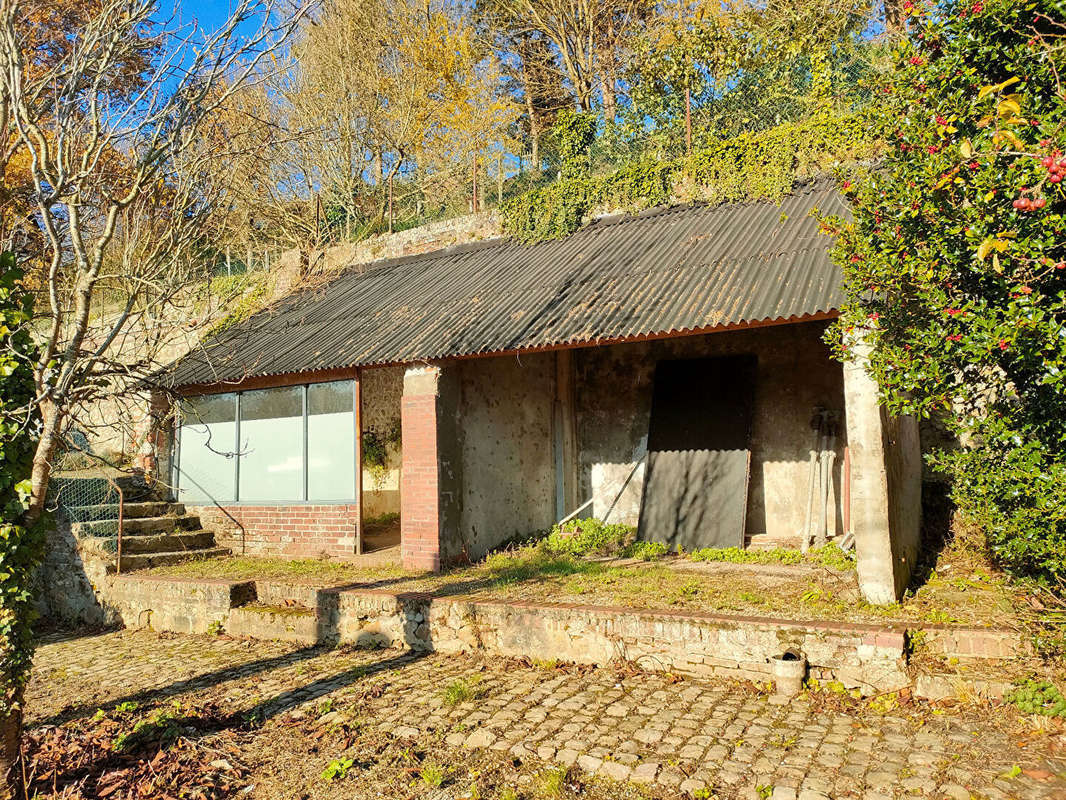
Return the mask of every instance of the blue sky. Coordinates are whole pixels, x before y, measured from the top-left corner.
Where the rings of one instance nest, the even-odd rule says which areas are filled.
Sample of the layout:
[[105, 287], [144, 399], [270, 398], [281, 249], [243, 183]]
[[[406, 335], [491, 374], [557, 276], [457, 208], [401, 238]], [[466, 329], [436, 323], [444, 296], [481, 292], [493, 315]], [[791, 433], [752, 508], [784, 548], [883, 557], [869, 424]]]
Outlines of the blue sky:
[[227, 19], [234, 4], [234, 0], [159, 0], [159, 17], [166, 20], [178, 9], [178, 20], [183, 23], [197, 21], [202, 29], [209, 33], [221, 27]]
[[175, 0], [160, 0], [160, 13], [164, 16], [169, 16], [177, 6], [180, 12], [180, 19], [184, 22], [195, 18], [205, 29], [212, 30], [220, 26], [228, 16], [229, 11], [232, 6], [231, 0], [185, 0], [185, 2], [179, 2]]

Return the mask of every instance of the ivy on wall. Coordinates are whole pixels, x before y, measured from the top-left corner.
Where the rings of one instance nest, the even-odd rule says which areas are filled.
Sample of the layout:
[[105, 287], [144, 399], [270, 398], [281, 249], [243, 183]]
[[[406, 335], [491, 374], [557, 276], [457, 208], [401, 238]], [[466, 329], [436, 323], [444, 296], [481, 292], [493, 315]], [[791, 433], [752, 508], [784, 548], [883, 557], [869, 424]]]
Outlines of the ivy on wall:
[[[674, 202], [719, 202], [761, 199], [779, 201], [802, 179], [828, 173], [839, 165], [876, 158], [881, 152], [886, 123], [864, 110], [845, 115], [818, 115], [802, 122], [788, 123], [757, 132], [722, 139], [685, 157], [665, 160], [638, 159], [607, 175], [594, 176], [587, 173], [587, 149], [592, 143], [581, 114], [563, 115], [554, 131], [561, 141], [583, 143], [585, 148], [569, 146], [559, 178], [547, 186], [537, 187], [504, 203], [500, 209], [505, 230], [520, 241], [529, 243], [563, 237], [578, 230], [594, 213], [615, 210], [632, 212]], [[580, 124], [581, 131], [569, 130]]]

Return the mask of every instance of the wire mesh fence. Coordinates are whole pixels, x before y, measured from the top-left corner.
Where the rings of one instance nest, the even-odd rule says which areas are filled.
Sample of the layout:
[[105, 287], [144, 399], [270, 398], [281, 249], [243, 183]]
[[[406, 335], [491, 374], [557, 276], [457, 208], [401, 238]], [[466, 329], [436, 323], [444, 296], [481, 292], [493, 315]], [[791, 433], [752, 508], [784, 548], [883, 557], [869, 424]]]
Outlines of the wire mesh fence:
[[59, 476], [52, 479], [49, 486], [49, 508], [54, 509], [69, 522], [95, 522], [103, 520], [117, 520], [120, 498], [119, 490], [106, 478], [97, 476]]

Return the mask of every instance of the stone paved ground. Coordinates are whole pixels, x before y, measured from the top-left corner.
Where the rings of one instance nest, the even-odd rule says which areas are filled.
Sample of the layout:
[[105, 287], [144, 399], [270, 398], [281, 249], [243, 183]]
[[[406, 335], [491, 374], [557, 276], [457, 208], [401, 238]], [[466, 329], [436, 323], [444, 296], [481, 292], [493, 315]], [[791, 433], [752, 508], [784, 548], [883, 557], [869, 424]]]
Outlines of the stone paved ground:
[[[682, 795], [752, 798], [775, 798], [855, 797], [1016, 798], [1066, 798], [1066, 747], [1061, 726], [1040, 727], [1001, 707], [935, 709], [927, 705], [894, 707], [883, 699], [864, 704], [834, 696], [803, 697], [781, 704], [753, 687], [721, 681], [672, 680], [667, 676], [608, 669], [563, 669], [471, 657], [413, 656], [394, 651], [301, 649], [286, 644], [125, 631], [47, 641], [39, 650], [28, 695], [29, 727], [90, 716], [98, 709], [150, 690], [155, 698], [215, 697], [277, 725], [304, 716], [328, 698], [341, 705], [357, 697], [360, 720], [400, 738], [436, 733], [452, 745], [497, 752], [510, 758], [567, 765], [611, 779], [645, 785], [658, 796]], [[448, 686], [474, 697], [451, 706], [443, 698]]]

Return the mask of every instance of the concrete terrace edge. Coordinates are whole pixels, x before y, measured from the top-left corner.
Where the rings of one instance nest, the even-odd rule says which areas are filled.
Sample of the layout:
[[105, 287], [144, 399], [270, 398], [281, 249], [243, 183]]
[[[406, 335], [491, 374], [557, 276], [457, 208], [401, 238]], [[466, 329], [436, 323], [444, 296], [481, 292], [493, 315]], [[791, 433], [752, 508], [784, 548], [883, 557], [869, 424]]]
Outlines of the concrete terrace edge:
[[[708, 612], [496, 600], [467, 595], [439, 596], [427, 593], [344, 586], [317, 587], [272, 580], [189, 579], [133, 575], [113, 576], [106, 590], [106, 602], [126, 627], [199, 634], [217, 632], [263, 639], [281, 639], [308, 645], [324, 642], [447, 653], [480, 652], [492, 655], [601, 665], [623, 658], [645, 668], [701, 677], [721, 677], [766, 682], [772, 679], [771, 659], [789, 647], [799, 648], [810, 662], [810, 675], [823, 681], [835, 680], [870, 695], [917, 684], [907, 662], [907, 625], [787, 619]], [[1013, 631], [938, 625], [923, 626], [927, 651], [947, 657], [1014, 658], [1025, 652], [1021, 638]]]

